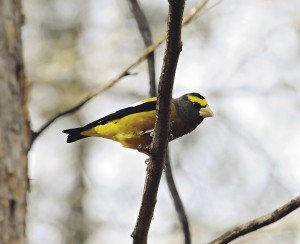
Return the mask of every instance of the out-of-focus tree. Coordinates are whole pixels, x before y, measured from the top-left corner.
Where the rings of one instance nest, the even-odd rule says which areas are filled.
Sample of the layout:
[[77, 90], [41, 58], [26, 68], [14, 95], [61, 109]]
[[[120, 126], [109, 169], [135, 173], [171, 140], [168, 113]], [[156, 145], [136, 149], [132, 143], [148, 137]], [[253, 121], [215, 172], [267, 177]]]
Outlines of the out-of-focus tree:
[[25, 243], [25, 224], [27, 204], [26, 198], [28, 187], [27, 160], [27, 148], [30, 135], [27, 116], [26, 95], [26, 91], [24, 69], [22, 53], [21, 28], [23, 22], [23, 18], [21, 6], [21, 1], [0, 0], [0, 118], [0, 214], [0, 243]]

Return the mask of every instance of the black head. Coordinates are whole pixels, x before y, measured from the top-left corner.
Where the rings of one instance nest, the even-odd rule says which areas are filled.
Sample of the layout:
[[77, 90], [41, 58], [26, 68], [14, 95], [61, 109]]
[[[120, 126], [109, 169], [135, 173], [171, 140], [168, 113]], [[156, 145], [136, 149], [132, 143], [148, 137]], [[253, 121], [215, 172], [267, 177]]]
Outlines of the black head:
[[201, 122], [204, 118], [213, 116], [213, 113], [211, 109], [210, 109], [206, 100], [203, 96], [197, 93], [189, 93], [177, 98], [178, 102], [182, 115], [190, 120], [199, 121]]

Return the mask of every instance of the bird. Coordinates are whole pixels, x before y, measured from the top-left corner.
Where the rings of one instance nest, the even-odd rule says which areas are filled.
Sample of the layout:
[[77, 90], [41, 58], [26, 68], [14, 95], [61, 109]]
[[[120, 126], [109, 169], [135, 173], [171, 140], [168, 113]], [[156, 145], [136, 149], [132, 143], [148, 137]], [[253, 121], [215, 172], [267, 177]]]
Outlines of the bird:
[[[82, 127], [63, 130], [62, 132], [68, 134], [67, 143], [71, 143], [87, 137], [100, 137], [116, 141], [122, 144], [124, 148], [129, 148], [139, 150], [141, 147], [150, 145], [154, 134], [154, 127], [156, 116], [156, 107], [157, 97], [150, 97], [130, 106], [115, 112], [90, 123]], [[173, 98], [171, 102], [170, 121], [170, 132], [169, 141], [179, 138], [193, 131], [205, 118], [214, 116], [214, 115], [205, 98], [198, 93], [193, 92], [185, 94], [177, 98]]]

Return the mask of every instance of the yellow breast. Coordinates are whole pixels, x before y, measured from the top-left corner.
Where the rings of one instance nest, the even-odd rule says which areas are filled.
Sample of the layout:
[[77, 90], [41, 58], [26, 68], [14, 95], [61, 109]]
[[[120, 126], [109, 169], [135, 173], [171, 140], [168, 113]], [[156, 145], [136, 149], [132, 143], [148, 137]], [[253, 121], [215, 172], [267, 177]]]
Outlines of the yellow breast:
[[151, 137], [149, 133], [145, 133], [154, 128], [155, 116], [155, 110], [151, 111], [136, 113], [125, 116], [119, 119], [114, 120], [110, 121], [103, 125], [99, 125], [88, 130], [81, 132], [82, 135], [98, 137], [101, 137], [117, 141], [119, 142], [125, 147], [137, 149], [140, 144], [146, 145], [151, 143]]

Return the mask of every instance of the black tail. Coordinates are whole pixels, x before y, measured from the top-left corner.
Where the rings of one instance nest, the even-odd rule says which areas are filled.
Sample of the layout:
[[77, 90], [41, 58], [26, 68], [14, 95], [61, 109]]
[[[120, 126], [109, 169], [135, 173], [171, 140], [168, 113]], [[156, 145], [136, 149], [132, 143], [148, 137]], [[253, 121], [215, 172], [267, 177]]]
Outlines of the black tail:
[[67, 143], [71, 143], [84, 138], [89, 137], [87, 136], [81, 135], [82, 129], [83, 128], [75, 128], [73, 129], [67, 129], [62, 131], [63, 133], [67, 133], [68, 135], [67, 139]]

